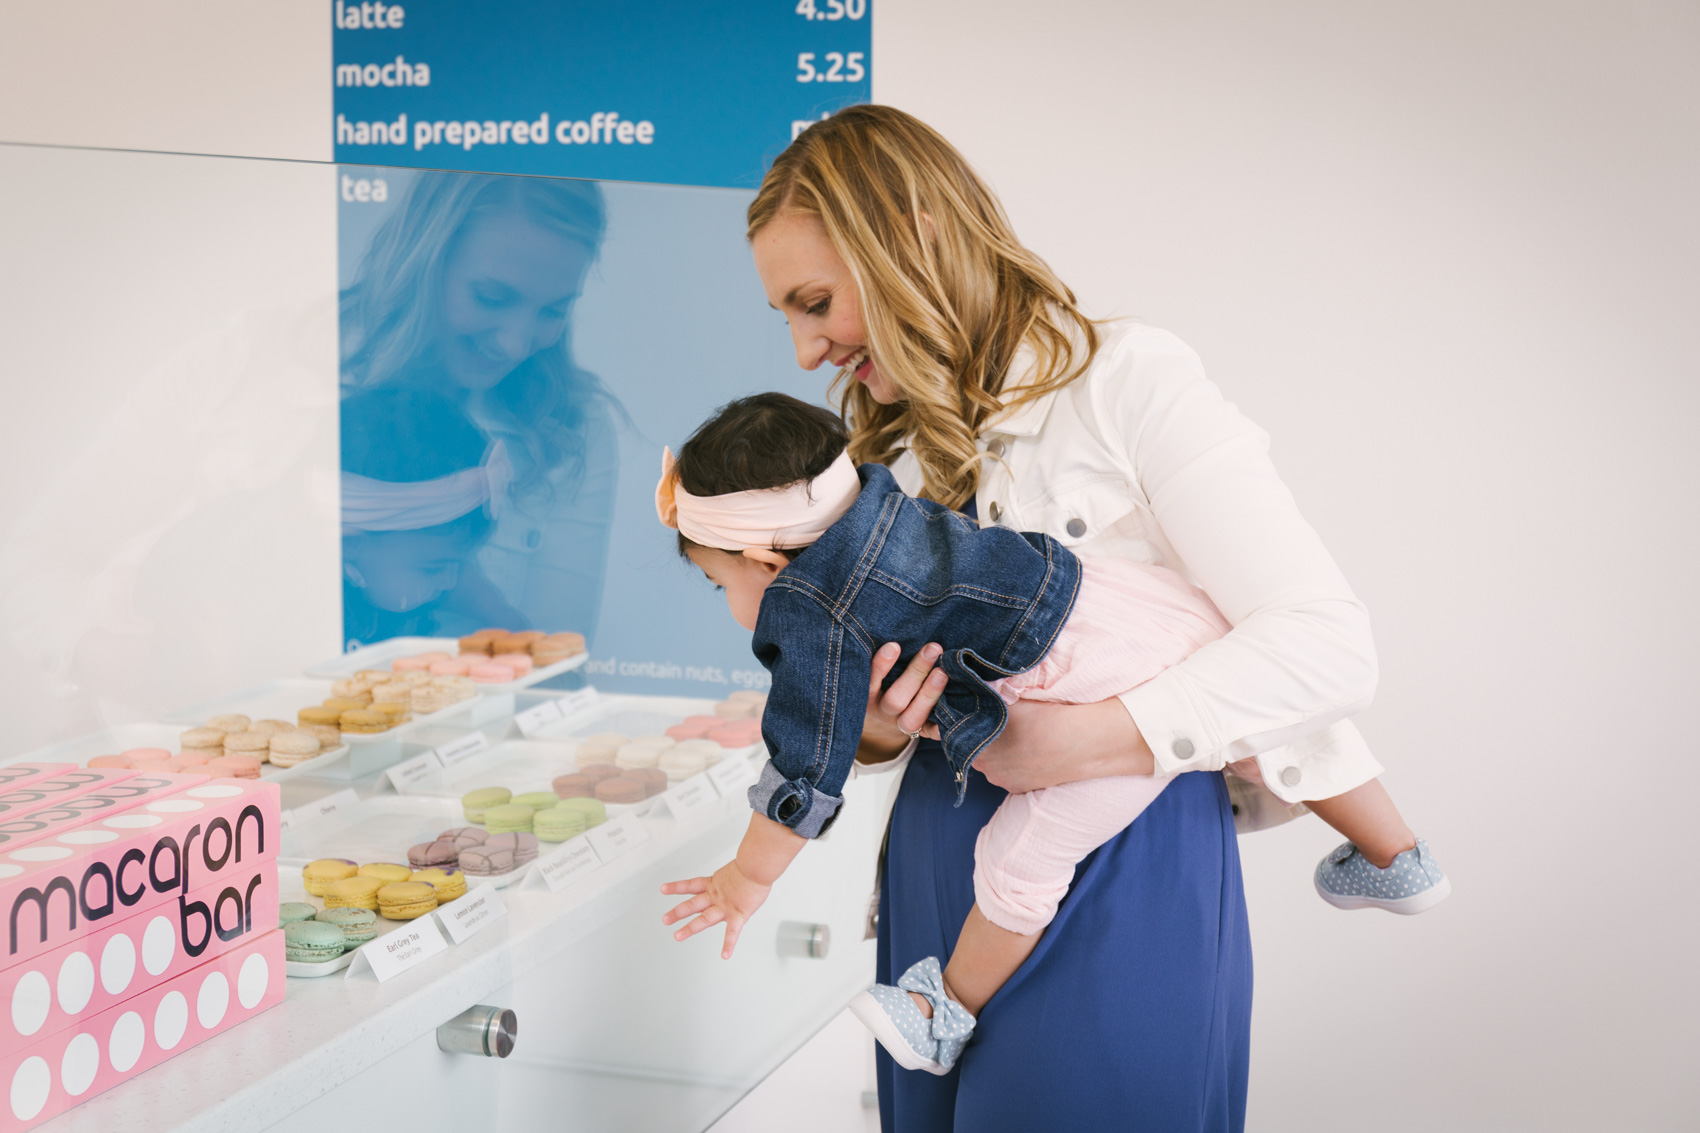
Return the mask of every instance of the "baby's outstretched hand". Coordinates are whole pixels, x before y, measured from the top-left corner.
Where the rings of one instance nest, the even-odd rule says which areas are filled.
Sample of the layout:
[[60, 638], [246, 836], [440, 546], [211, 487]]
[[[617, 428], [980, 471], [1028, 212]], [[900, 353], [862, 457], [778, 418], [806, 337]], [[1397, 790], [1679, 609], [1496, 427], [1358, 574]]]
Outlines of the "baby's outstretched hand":
[[666, 883], [660, 888], [663, 894], [693, 894], [663, 916], [663, 923], [670, 925], [695, 915], [695, 919], [674, 932], [675, 940], [682, 941], [722, 922], [726, 925], [721, 957], [730, 959], [744, 925], [766, 900], [771, 890], [771, 885], [762, 884], [748, 877], [734, 859], [710, 876]]

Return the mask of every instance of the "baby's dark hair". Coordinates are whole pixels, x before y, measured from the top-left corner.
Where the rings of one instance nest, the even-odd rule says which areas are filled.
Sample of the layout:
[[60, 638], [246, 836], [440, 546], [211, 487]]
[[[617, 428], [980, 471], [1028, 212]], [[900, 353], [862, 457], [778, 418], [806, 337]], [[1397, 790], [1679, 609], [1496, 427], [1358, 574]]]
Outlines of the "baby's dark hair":
[[[738, 399], [724, 406], [694, 431], [676, 456], [680, 487], [694, 496], [715, 496], [739, 492], [778, 488], [813, 479], [826, 471], [847, 447], [848, 433], [840, 417], [830, 410], [781, 393], [769, 392]], [[681, 534], [678, 545], [682, 556], [693, 544]]]

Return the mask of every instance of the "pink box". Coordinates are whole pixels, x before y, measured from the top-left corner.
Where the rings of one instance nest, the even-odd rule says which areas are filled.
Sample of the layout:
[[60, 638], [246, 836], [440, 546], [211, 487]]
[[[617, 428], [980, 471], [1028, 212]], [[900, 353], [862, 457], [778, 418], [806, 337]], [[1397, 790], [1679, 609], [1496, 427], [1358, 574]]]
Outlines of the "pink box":
[[63, 802], [68, 799], [95, 789], [133, 777], [137, 772], [121, 769], [99, 769], [71, 768], [48, 777], [38, 778], [0, 793], [0, 822]]
[[170, 904], [128, 917], [32, 959], [0, 971], [0, 1058], [173, 978], [278, 927], [279, 887], [275, 857], [244, 863], [238, 876], [204, 886]]
[[193, 786], [209, 781], [209, 777], [196, 773], [180, 774], [123, 772], [128, 778], [104, 784], [49, 805], [0, 819], [0, 854], [5, 854], [22, 846], [52, 838], [95, 819], [126, 811]]
[[217, 779], [178, 791], [123, 813], [95, 819], [52, 840], [0, 854], [0, 944], [0, 969], [19, 963], [99, 929], [107, 917], [131, 917], [217, 881], [226, 883], [244, 873], [242, 867], [275, 855], [281, 826], [278, 784], [251, 780]]
[[28, 762], [7, 765], [0, 768], [0, 792], [8, 792], [40, 779], [79, 769], [77, 764]]
[[283, 932], [274, 929], [211, 961], [199, 965], [166, 982], [0, 1059], [0, 1089], [7, 1090], [0, 1104], [0, 1133], [31, 1128], [282, 1002], [286, 991]]

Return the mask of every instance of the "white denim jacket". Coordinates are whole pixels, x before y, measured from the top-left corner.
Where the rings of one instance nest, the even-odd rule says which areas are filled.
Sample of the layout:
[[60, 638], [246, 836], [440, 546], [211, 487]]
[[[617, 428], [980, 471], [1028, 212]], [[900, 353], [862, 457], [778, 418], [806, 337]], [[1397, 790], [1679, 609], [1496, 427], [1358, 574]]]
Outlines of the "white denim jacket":
[[[1255, 757], [1268, 791], [1232, 775], [1228, 779], [1241, 831], [1272, 826], [1303, 812], [1302, 800], [1332, 797], [1373, 778], [1382, 771], [1348, 717], [1370, 704], [1378, 670], [1367, 614], [1267, 457], [1268, 437], [1222, 397], [1193, 351], [1171, 333], [1128, 320], [1102, 324], [1100, 350], [1085, 375], [1060, 390], [996, 418], [979, 439], [989, 453], [976, 500], [980, 521], [1047, 533], [1071, 548], [1095, 555], [1120, 555], [1174, 569], [1206, 591], [1234, 629], [1121, 698], [1155, 754], [1159, 774], [1221, 769], [1230, 762]], [[891, 469], [906, 491], [920, 488], [920, 466], [903, 453]], [[1032, 359], [1017, 357], [1008, 390], [1031, 380]]]

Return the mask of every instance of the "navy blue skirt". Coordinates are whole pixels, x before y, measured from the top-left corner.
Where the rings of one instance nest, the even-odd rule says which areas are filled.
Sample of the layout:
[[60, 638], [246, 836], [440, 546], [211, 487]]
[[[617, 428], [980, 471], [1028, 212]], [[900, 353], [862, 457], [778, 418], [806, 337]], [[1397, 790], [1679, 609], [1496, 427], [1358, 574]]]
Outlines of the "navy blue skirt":
[[[880, 1111], [884, 1133], [1032, 1133], [1039, 1130], [1239, 1133], [1243, 1129], [1249, 1060], [1252, 956], [1232, 811], [1221, 774], [1181, 774], [1131, 826], [1083, 861], [1055, 920], [1028, 961], [986, 1006], [957, 1068], [943, 1077], [898, 1068], [881, 1049], [877, 1058]], [[946, 961], [971, 905], [974, 840], [1005, 794], [975, 772], [963, 806], [954, 808], [954, 778], [937, 743], [924, 743], [908, 769], [893, 814], [880, 903], [877, 980], [887, 984], [927, 954]]]

